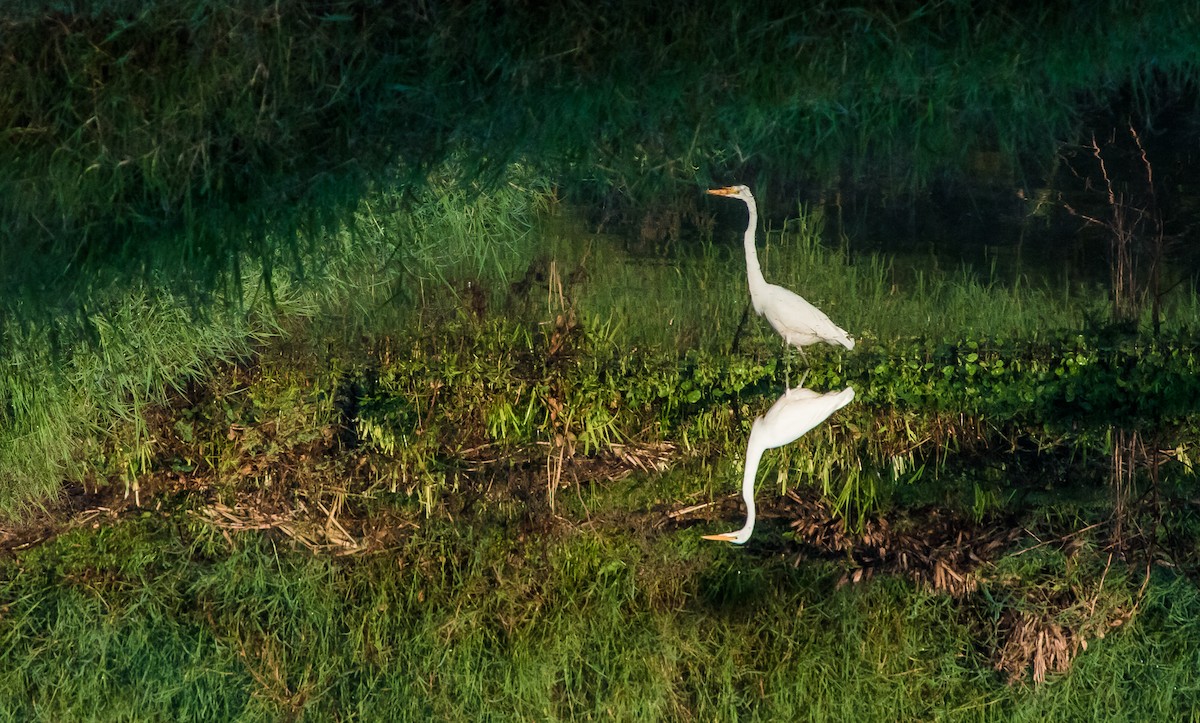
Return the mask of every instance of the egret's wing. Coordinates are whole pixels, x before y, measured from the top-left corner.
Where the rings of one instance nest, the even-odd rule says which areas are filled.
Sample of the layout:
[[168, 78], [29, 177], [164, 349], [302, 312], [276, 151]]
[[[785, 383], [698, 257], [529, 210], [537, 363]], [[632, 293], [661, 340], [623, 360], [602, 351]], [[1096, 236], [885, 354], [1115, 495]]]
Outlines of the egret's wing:
[[763, 314], [771, 325], [790, 343], [804, 345], [824, 341], [852, 348], [854, 343], [847, 332], [830, 320], [828, 316], [799, 295], [786, 288], [773, 284], [768, 286], [763, 305]]
[[829, 417], [832, 413], [848, 404], [854, 397], [854, 388], [848, 387], [841, 391], [819, 394], [807, 389], [788, 390], [755, 424], [751, 434], [767, 449], [790, 443], [809, 431]]

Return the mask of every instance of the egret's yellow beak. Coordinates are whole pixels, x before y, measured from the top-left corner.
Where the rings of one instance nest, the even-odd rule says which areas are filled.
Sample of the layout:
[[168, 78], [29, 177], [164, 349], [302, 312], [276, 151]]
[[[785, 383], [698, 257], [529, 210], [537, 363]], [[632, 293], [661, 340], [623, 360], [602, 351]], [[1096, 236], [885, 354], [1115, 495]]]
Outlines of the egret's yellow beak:
[[737, 192], [735, 187], [722, 187], [724, 188], [711, 189], [707, 190], [707, 194], [713, 195], [724, 196], [734, 195]]
[[703, 539], [710, 540], [728, 542], [734, 542], [734, 535], [731, 533], [722, 533], [724, 534], [707, 535], [703, 536]]

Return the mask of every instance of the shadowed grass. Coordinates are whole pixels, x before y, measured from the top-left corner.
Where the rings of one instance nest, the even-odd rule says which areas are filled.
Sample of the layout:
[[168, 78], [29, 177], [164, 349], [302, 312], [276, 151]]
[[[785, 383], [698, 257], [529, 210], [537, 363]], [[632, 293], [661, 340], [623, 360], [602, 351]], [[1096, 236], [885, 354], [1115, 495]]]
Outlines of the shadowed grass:
[[7, 53], [0, 61], [0, 267], [0, 297], [71, 307], [71, 292], [140, 270], [169, 270], [178, 287], [204, 291], [238, 277], [242, 251], [265, 270], [299, 265], [351, 219], [376, 182], [422, 187], [429, 172], [454, 160], [467, 178], [494, 188], [514, 162], [528, 163], [540, 174], [606, 192], [614, 188], [642, 200], [709, 178], [758, 176], [762, 183], [794, 179], [798, 168], [819, 189], [864, 180], [885, 187], [918, 187], [969, 167], [978, 153], [999, 154], [996, 176], [1009, 177], [1023, 164], [1034, 174], [1052, 163], [1059, 143], [1080, 133], [1080, 118], [1095, 108], [1125, 102], [1151, 123], [1156, 109], [1195, 88], [1197, 16], [1166, 0], [1067, 4], [1056, 8], [980, 5], [966, 0], [876, 8], [835, 5], [797, 7], [781, 0], [745, 6], [713, 2], [659, 8], [632, 1], [496, 8], [473, 1], [385, 7], [357, 0], [217, 2], [95, 0], [68, 4], [27, 0], [0, 24]]

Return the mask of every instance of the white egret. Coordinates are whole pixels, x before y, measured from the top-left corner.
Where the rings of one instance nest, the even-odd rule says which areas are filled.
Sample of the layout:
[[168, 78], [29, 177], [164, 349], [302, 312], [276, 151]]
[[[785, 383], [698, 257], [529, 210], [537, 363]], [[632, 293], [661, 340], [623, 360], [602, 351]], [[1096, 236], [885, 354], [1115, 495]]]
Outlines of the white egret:
[[744, 242], [750, 295], [755, 311], [766, 318], [770, 324], [783, 338], [785, 342], [800, 348], [821, 342], [853, 349], [855, 342], [846, 332], [830, 320], [828, 316], [797, 294], [783, 287], [766, 283], [757, 256], [755, 238], [757, 223], [757, 209], [755, 200], [749, 188], [743, 185], [708, 190], [707, 194], [740, 199], [748, 206], [749, 216]]
[[820, 394], [809, 389], [797, 388], [787, 390], [765, 414], [755, 419], [748, 443], [744, 473], [742, 491], [747, 508], [747, 521], [740, 530], [728, 533], [704, 536], [704, 539], [744, 544], [752, 535], [756, 518], [756, 507], [754, 497], [754, 488], [757, 470], [762, 454], [766, 449], [780, 447], [794, 441], [809, 431], [852, 400], [854, 396], [854, 388], [848, 387], [842, 391]]

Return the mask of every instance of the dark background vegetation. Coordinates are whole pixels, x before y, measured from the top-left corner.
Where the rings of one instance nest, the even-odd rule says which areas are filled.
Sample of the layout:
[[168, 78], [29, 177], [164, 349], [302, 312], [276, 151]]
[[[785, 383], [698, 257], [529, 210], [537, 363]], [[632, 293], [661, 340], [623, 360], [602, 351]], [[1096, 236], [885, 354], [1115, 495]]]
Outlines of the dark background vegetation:
[[300, 267], [304, 248], [346, 219], [371, 183], [417, 187], [446, 163], [465, 178], [497, 182], [514, 161], [530, 165], [579, 200], [621, 206], [676, 202], [712, 180], [755, 182], [765, 196], [868, 187], [884, 197], [963, 180], [1035, 185], [1051, 170], [1061, 146], [1084, 140], [1098, 116], [1152, 131], [1165, 109], [1186, 116], [1193, 109], [1200, 23], [1194, 2], [977, 3], [968, 1], [875, 3], [703, 2], [667, 6], [623, 0], [542, 4], [511, 2], [113, 2], [21, 2], [0, 21], [0, 266], [5, 300], [43, 292], [39, 302], [130, 269], [163, 268], [204, 288], [238, 269], [240, 251], [267, 263]]

